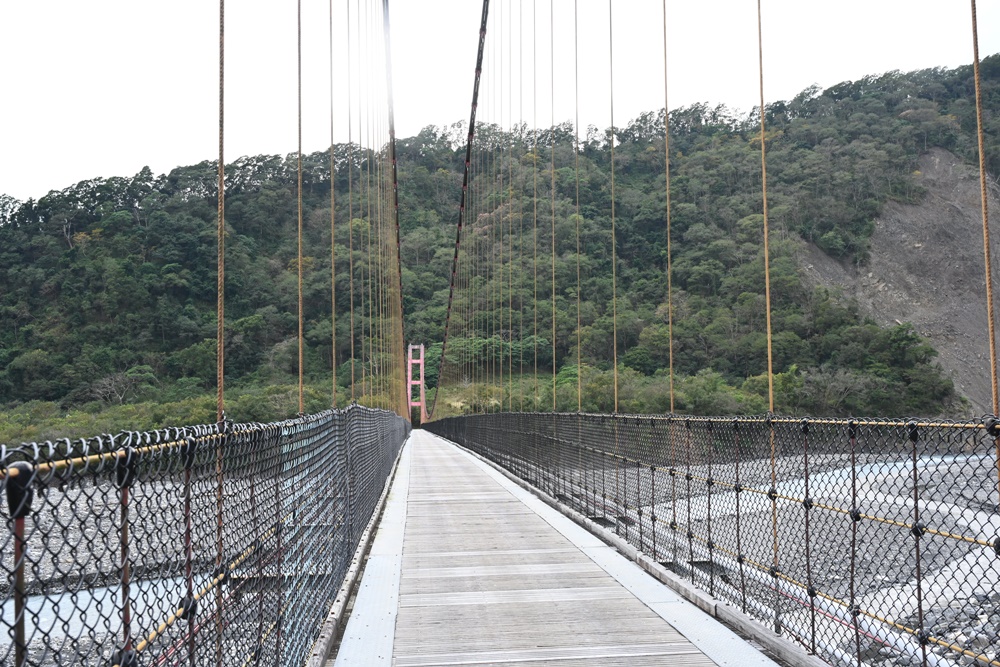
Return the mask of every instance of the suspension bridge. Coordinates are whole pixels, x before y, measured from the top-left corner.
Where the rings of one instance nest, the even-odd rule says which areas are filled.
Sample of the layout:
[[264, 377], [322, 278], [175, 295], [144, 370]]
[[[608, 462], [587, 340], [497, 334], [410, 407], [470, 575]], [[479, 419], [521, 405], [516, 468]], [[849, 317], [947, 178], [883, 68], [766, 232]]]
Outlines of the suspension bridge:
[[[788, 417], [776, 405], [772, 340], [766, 114], [760, 1], [757, 6], [761, 228], [767, 368], [766, 414], [707, 417], [675, 413], [671, 157], [666, 55], [669, 3], [663, 3], [663, 81], [662, 147], [663, 193], [664, 274], [656, 279], [666, 305], [669, 411], [629, 415], [620, 410], [620, 266], [615, 117], [615, 5], [606, 6], [608, 81], [585, 84], [606, 87], [610, 124], [606, 172], [582, 175], [602, 182], [606, 198], [581, 203], [578, 7], [548, 5], [549, 129], [539, 131], [537, 2], [483, 2], [476, 60], [445, 320], [434, 387], [427, 387], [428, 353], [404, 336], [406, 289], [401, 251], [388, 1], [329, 3], [331, 136], [336, 114], [348, 110], [350, 155], [329, 152], [331, 409], [307, 415], [305, 396], [306, 321], [302, 129], [302, 16], [299, 2], [299, 113], [297, 162], [298, 416], [271, 423], [238, 423], [226, 418], [226, 251], [225, 74], [225, 10], [220, 2], [217, 263], [216, 422], [5, 446], [0, 451], [6, 521], [0, 663], [11, 667], [179, 665], [664, 665], [1000, 665], [1000, 417], [975, 0], [971, 4], [979, 148], [992, 413], [976, 420]], [[605, 243], [610, 402], [603, 414], [583, 411], [581, 243]], [[555, 114], [556, 80], [574, 80], [574, 123], [560, 127]], [[573, 70], [556, 72], [556, 30], [573, 46]], [[338, 219], [334, 180], [347, 180], [347, 220]], [[346, 59], [335, 54], [334, 24], [346, 26]], [[607, 222], [599, 235], [580, 234], [586, 218]], [[346, 68], [346, 95], [333, 84], [337, 67]], [[557, 256], [575, 258], [575, 271], [557, 271]], [[337, 377], [339, 353], [349, 361], [349, 380]], [[560, 348], [558, 328], [569, 330], [576, 345]], [[574, 365], [575, 375], [560, 378], [560, 364]], [[350, 285], [336, 284], [345, 263]], [[338, 258], [338, 237], [349, 252]]]

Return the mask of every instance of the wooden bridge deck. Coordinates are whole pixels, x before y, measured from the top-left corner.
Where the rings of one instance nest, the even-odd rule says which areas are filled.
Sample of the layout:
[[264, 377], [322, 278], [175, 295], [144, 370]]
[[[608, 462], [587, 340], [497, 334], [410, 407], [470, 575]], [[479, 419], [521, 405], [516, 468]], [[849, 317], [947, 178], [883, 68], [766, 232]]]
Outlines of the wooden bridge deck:
[[335, 665], [396, 665], [400, 667], [426, 667], [442, 665], [605, 666], [641, 666], [775, 665], [765, 656], [635, 566], [604, 543], [478, 459], [428, 432], [416, 431], [406, 446]]

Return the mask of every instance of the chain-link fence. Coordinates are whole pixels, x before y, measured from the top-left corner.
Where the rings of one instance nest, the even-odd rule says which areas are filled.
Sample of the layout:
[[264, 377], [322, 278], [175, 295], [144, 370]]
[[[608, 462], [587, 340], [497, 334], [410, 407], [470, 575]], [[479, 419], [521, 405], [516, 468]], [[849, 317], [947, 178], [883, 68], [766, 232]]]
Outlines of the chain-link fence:
[[0, 448], [0, 480], [6, 495], [6, 525], [0, 564], [5, 574], [0, 639], [0, 665], [15, 667], [50, 666], [188, 666], [303, 665], [344, 578], [361, 535], [374, 510], [410, 425], [392, 413], [353, 406], [276, 423], [207, 425]]
[[834, 665], [1000, 665], [1000, 512], [998, 422], [992, 418], [971, 422], [754, 418], [500, 413], [440, 420], [427, 425], [427, 429], [481, 454], [620, 535], [682, 577], [787, 636]]

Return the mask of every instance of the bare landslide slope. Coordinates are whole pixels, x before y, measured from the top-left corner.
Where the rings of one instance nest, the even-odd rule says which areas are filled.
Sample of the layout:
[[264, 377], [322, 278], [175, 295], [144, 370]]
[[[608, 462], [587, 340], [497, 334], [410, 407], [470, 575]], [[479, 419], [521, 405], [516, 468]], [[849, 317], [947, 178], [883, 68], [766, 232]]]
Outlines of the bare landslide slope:
[[[841, 290], [844, 296], [856, 300], [862, 313], [884, 326], [908, 322], [939, 351], [938, 361], [954, 382], [957, 391], [969, 400], [970, 417], [992, 412], [979, 176], [978, 170], [945, 149], [933, 149], [920, 158], [918, 180], [928, 193], [919, 205], [888, 203], [876, 225], [871, 241], [871, 260], [864, 266], [843, 265], [811, 244], [802, 244], [800, 263], [807, 284]], [[994, 262], [1000, 261], [999, 188], [992, 182], [989, 203], [991, 215], [991, 243]], [[994, 272], [995, 290], [1000, 288], [996, 271]]]

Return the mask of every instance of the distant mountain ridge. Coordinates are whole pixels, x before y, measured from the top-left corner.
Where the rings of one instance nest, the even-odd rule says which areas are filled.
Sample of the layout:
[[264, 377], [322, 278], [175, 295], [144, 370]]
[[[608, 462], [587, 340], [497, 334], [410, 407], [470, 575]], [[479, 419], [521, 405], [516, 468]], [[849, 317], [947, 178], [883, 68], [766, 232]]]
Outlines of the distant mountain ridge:
[[[974, 242], [972, 201], [975, 119], [970, 67], [870, 76], [766, 106], [778, 412], [794, 414], [954, 414], [954, 381], [976, 411], [984, 404], [977, 368], [976, 270], [981, 273], [981, 242]], [[115, 402], [151, 404], [209, 392], [214, 381], [215, 283], [215, 167], [208, 161], [156, 176], [146, 169], [132, 177], [88, 180], [31, 202], [0, 201], [0, 406], [40, 400], [94, 411], [110, 401], [99, 388], [120, 375], [139, 380]], [[675, 357], [678, 411], [721, 414], [766, 411], [766, 364], [758, 116], [701, 104], [670, 111]], [[556, 209], [556, 313], [545, 290], [538, 304], [540, 367], [584, 378], [584, 409], [608, 411], [612, 324], [610, 314], [610, 133], [590, 132], [580, 145], [580, 219], [576, 219], [574, 129], [566, 123], [550, 129], [479, 127], [477, 134], [503, 163], [510, 188], [498, 210], [532, 224], [533, 195]], [[227, 166], [227, 372], [234, 388], [279, 385], [294, 379], [296, 182], [293, 156], [246, 156]], [[645, 113], [615, 133], [622, 411], [663, 412], [667, 409], [666, 243], [663, 140], [665, 113]], [[453, 130], [431, 127], [397, 143], [407, 339], [434, 345], [441, 341], [465, 150]], [[330, 353], [330, 177], [328, 152], [304, 156], [307, 379], [328, 382], [331, 363], [349, 364], [347, 229], [365, 230], [363, 196], [354, 189], [354, 221], [349, 227], [348, 173], [357, 183], [371, 155], [338, 144], [336, 173], [338, 349]], [[531, 339], [533, 260], [526, 254], [506, 258], [494, 276], [516, 275], [514, 314], [499, 306], [494, 320], [515, 323], [515, 331], [494, 331], [488, 349]], [[995, 175], [1000, 165], [1000, 55], [982, 61], [988, 166]], [[581, 229], [581, 369], [576, 369], [576, 225]], [[942, 288], [946, 260], [961, 253], [958, 287]], [[540, 218], [539, 257], [550, 254], [549, 214]], [[355, 248], [355, 277], [363, 280], [368, 256]], [[559, 406], [576, 410], [575, 380], [572, 398], [559, 392]], [[549, 261], [537, 267], [540, 284], [549, 285]], [[556, 317], [555, 360], [548, 336]], [[939, 348], [941, 368], [923, 332]]]

